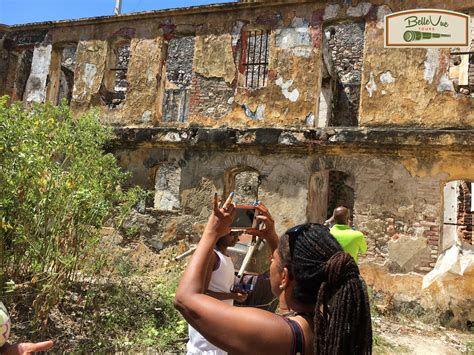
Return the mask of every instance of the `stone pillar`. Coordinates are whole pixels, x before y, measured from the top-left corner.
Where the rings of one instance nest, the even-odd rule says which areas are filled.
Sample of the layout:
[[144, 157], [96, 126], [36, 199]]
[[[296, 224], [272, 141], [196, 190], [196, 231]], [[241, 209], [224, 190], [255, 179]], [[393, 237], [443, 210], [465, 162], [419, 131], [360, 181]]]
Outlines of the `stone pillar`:
[[458, 196], [458, 181], [452, 181], [445, 184], [444, 189], [444, 212], [443, 227], [442, 248], [443, 250], [451, 246], [456, 243], [457, 237], [457, 229], [456, 222], [457, 224]]
[[26, 101], [27, 103], [36, 102], [44, 102], [46, 98], [47, 76], [48, 76], [52, 52], [52, 45], [50, 44], [46, 46], [39, 46], [34, 49], [31, 67], [31, 73], [26, 84], [25, 95]]

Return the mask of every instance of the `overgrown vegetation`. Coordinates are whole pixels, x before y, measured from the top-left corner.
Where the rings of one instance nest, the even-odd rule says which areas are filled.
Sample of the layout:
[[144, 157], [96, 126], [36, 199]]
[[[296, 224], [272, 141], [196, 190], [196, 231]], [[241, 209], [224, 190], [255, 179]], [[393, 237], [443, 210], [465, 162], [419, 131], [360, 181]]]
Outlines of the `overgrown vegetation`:
[[172, 300], [174, 296], [175, 282], [163, 282], [163, 280], [151, 279], [144, 283], [143, 279], [123, 278], [116, 284], [108, 284], [94, 289], [94, 302], [86, 302], [82, 309], [84, 313], [93, 314], [89, 329], [85, 332], [86, 340], [77, 345], [76, 350], [83, 352], [124, 351], [141, 351], [145, 352], [150, 349], [182, 352], [187, 335], [187, 325], [172, 305]]
[[10, 301], [15, 293], [27, 291], [33, 293], [33, 322], [38, 326], [45, 327], [52, 309], [61, 299], [72, 283], [81, 279], [98, 277], [106, 266], [106, 259], [98, 247], [101, 228], [106, 220], [120, 220], [136, 202], [140, 191], [135, 188], [125, 193], [118, 188], [127, 175], [119, 168], [113, 155], [104, 152], [103, 147], [113, 136], [112, 130], [100, 126], [97, 113], [92, 111], [74, 119], [66, 104], [56, 107], [49, 104], [38, 104], [26, 109], [18, 103], [11, 106], [7, 105], [7, 97], [2, 97], [0, 104], [0, 289], [11, 293]]
[[[177, 267], [168, 280], [148, 273], [138, 262], [142, 255], [132, 260], [129, 247], [122, 248], [120, 244], [138, 243], [139, 230], [127, 231], [121, 235], [123, 221], [137, 202], [145, 198], [145, 194], [139, 187], [124, 192], [119, 188], [128, 176], [119, 167], [114, 156], [103, 149], [114, 136], [111, 130], [100, 125], [97, 112], [91, 111], [79, 117], [73, 117], [67, 105], [38, 104], [26, 109], [20, 104], [8, 105], [6, 96], [0, 100], [0, 298], [9, 308], [13, 322], [12, 340], [34, 340], [54, 338], [57, 352], [82, 352], [135, 351], [141, 349], [182, 350], [187, 328], [185, 322], [171, 304], [181, 268]], [[104, 235], [104, 226], [112, 227], [112, 235]], [[156, 254], [149, 252], [148, 259], [155, 261]]]

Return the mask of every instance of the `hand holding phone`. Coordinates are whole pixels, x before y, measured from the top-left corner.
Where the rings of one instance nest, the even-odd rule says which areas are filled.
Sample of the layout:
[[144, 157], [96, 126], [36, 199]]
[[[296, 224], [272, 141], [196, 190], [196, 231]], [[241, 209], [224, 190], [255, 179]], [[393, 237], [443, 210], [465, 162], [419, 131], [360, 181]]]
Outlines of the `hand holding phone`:
[[258, 220], [257, 219], [259, 212], [255, 205], [236, 205], [235, 208], [236, 213], [234, 218], [230, 226], [231, 230], [242, 230], [257, 229]]

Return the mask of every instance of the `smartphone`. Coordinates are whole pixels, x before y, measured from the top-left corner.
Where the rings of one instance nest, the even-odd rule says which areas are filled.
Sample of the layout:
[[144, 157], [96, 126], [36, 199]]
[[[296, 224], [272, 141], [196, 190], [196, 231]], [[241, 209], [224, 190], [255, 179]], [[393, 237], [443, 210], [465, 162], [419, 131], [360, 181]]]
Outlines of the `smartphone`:
[[254, 287], [254, 286], [251, 282], [249, 283], [240, 283], [232, 286], [231, 292], [233, 292], [238, 293], [236, 292], [245, 293], [249, 293], [253, 291]]
[[255, 206], [249, 205], [236, 205], [236, 213], [233, 221], [230, 227], [235, 230], [250, 229], [257, 229], [257, 221], [256, 216], [258, 215], [258, 211]]

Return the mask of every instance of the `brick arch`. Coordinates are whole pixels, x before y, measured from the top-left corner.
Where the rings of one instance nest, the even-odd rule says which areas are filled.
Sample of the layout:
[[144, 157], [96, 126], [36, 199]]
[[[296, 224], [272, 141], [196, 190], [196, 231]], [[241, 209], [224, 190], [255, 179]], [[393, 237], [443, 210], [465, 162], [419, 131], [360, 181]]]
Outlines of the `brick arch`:
[[[236, 191], [237, 197], [239, 203], [243, 202], [248, 203], [252, 202], [258, 198], [258, 192], [260, 185], [262, 177], [261, 173], [256, 169], [246, 166], [237, 166], [225, 170], [224, 175], [224, 196], [226, 196], [232, 191]], [[257, 174], [257, 186], [254, 186], [251, 190], [252, 193], [239, 193], [236, 185], [237, 181], [237, 176], [242, 173], [252, 173]], [[253, 195], [251, 199], [249, 195]]]
[[260, 174], [265, 176], [269, 174], [271, 169], [263, 160], [255, 156], [242, 154], [243, 155], [237, 155], [231, 156], [226, 158], [224, 162], [224, 169], [226, 170], [233, 169], [241, 167], [247, 167], [255, 170], [259, 172]]
[[346, 157], [336, 156], [327, 156], [323, 157], [320, 157], [311, 162], [309, 170], [311, 174], [327, 170], [334, 170], [341, 171], [350, 175], [357, 176], [364, 168], [360, 161], [356, 162], [352, 159]]

